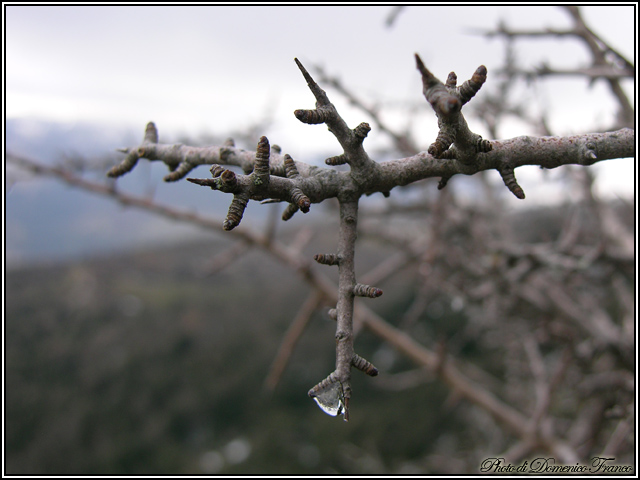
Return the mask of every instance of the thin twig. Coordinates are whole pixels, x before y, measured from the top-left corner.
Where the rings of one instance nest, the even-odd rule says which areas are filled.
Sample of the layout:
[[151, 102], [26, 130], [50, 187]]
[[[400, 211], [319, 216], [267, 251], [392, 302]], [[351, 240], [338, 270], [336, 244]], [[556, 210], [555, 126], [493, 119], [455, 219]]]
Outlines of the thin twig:
[[318, 290], [314, 290], [303, 304], [285, 334], [281, 342], [268, 373], [264, 385], [267, 390], [274, 391], [285, 369], [291, 355], [309, 320], [322, 301], [324, 297]]

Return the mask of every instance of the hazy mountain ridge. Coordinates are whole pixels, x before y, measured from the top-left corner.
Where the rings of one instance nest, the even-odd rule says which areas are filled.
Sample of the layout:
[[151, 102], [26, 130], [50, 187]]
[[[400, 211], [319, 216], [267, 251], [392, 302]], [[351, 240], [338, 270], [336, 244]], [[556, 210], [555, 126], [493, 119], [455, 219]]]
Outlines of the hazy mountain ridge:
[[[69, 186], [56, 179], [35, 177], [12, 164], [7, 165], [6, 226], [6, 263], [11, 268], [42, 262], [61, 261], [141, 247], [146, 245], [155, 246], [186, 239], [203, 238], [202, 231], [134, 209], [124, 209], [113, 200]], [[31, 119], [8, 119], [6, 123], [7, 151], [49, 165], [64, 165], [79, 159], [87, 160], [89, 166], [98, 163], [98, 170], [90, 169], [81, 175], [92, 182], [106, 183], [106, 170], [122, 158], [114, 149], [127, 145], [133, 145], [140, 141], [138, 132], [85, 123], [69, 125]], [[219, 217], [221, 225], [229, 200], [222, 194], [214, 194], [182, 181], [166, 185], [161, 178], [168, 172], [164, 165], [154, 165], [142, 160], [137, 168], [117, 182], [120, 190], [141, 197], [151, 196], [158, 202], [189, 211], [196, 211]], [[193, 173], [205, 177], [209, 175], [208, 169], [200, 167]], [[247, 214], [252, 215], [256, 209], [251, 209]]]

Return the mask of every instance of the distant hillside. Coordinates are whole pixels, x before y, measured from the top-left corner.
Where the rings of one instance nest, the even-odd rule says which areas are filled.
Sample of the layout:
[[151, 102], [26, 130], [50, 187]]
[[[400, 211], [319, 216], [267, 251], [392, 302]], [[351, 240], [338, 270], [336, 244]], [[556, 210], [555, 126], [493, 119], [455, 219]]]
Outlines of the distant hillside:
[[[6, 225], [6, 261], [10, 268], [39, 262], [75, 259], [150, 245], [162, 245], [179, 240], [205, 238], [200, 230], [180, 225], [134, 209], [125, 210], [113, 201], [66, 185], [59, 180], [34, 177], [9, 163], [7, 167]], [[27, 157], [47, 165], [74, 165], [80, 159], [85, 160], [88, 166], [83, 177], [95, 182], [107, 182], [106, 171], [123, 157], [114, 150], [120, 147], [137, 144], [141, 139], [141, 132], [91, 124], [63, 124], [31, 119], [8, 119], [6, 123], [6, 151], [18, 155]], [[229, 200], [223, 195], [197, 188], [186, 182], [179, 182], [168, 185], [161, 180], [167, 172], [166, 166], [141, 161], [136, 169], [118, 181], [118, 189], [138, 196], [151, 197], [162, 203], [187, 210], [220, 217], [222, 223]], [[262, 214], [252, 207], [246, 211], [248, 217], [259, 223]], [[209, 177], [207, 166], [194, 170], [194, 176]], [[172, 137], [165, 137], [164, 141], [176, 141]]]
[[[209, 238], [210, 234], [134, 209], [124, 209], [112, 200], [66, 185], [59, 180], [35, 177], [8, 162], [7, 168], [6, 225], [6, 262], [10, 269], [41, 262], [70, 260], [152, 246], [160, 246], [186, 240]], [[82, 177], [95, 182], [106, 183], [106, 171], [123, 158], [115, 149], [138, 144], [143, 131], [84, 123], [62, 124], [33, 119], [7, 119], [6, 124], [6, 152], [30, 158], [46, 165], [63, 165], [76, 168], [81, 161], [86, 162]], [[168, 184], [162, 180], [168, 171], [165, 165], [141, 160], [133, 171], [117, 180], [118, 190], [137, 196], [154, 199], [159, 203], [210, 217], [219, 218], [222, 223], [230, 202], [228, 195], [197, 187], [185, 181]], [[250, 219], [254, 228], [262, 226], [271, 209], [251, 203], [244, 216]], [[161, 142], [186, 142], [197, 145], [200, 139], [189, 140], [161, 131]], [[210, 176], [208, 166], [200, 166], [190, 175], [205, 178]], [[316, 219], [322, 207], [314, 209]]]
[[[429, 440], [430, 432], [455, 418], [438, 414], [437, 403], [443, 400], [439, 386], [426, 397], [421, 389], [401, 394], [371, 390], [370, 379], [358, 374], [353, 380], [358, 404], [348, 424], [324, 415], [306, 395], [307, 390], [331, 371], [335, 360], [333, 348], [334, 323], [321, 311], [315, 316], [301, 340], [274, 396], [264, 393], [263, 382], [284, 333], [305, 298], [306, 287], [296, 275], [255, 251], [213, 277], [202, 277], [203, 268], [214, 253], [224, 250], [229, 244], [213, 241], [86, 261], [12, 271], [7, 275], [6, 348], [6, 473], [13, 474], [310, 473], [351, 472], [353, 467], [336, 452], [340, 445], [353, 444], [354, 451], [373, 442], [393, 465]], [[361, 353], [369, 356], [380, 342], [363, 333], [358, 342]], [[315, 237], [309, 251], [328, 251], [333, 240], [328, 234]], [[431, 404], [435, 415], [405, 423], [411, 411]], [[403, 432], [400, 438], [386, 435], [392, 430]], [[360, 470], [387, 468], [371, 465]]]
[[[205, 275], [212, 259], [231, 246], [231, 237], [211, 235], [203, 242], [185, 242], [163, 249], [146, 246], [126, 254], [102, 256], [45, 266], [11, 269], [6, 274], [5, 364], [6, 474], [302, 474], [437, 473], [432, 465], [441, 465], [446, 471], [472, 472], [478, 469], [475, 456], [439, 461], [452, 449], [458, 452], [484, 450], [482, 436], [469, 425], [469, 416], [480, 412], [452, 397], [442, 384], [432, 379], [392, 389], [394, 373], [400, 374], [394, 385], [401, 385], [404, 372], [416, 378], [415, 366], [366, 330], [357, 337], [357, 351], [381, 368], [377, 378], [354, 374], [351, 422], [326, 416], [305, 393], [333, 369], [335, 324], [322, 309], [313, 316], [295, 349], [275, 394], [267, 395], [262, 387], [282, 338], [310, 291], [296, 274], [255, 249], [215, 275]], [[456, 338], [456, 357], [501, 378], [502, 349], [482, 349], [474, 322], [462, 311], [454, 311], [451, 298], [435, 297], [429, 300], [438, 308], [420, 313], [410, 333], [430, 347], [443, 338]], [[383, 283], [384, 295], [369, 305], [393, 325], [400, 324], [421, 287], [415, 262]], [[557, 238], [567, 219], [563, 208], [533, 210], [502, 220], [517, 241], [549, 242]], [[380, 264], [389, 254], [391, 248], [373, 234], [362, 233], [358, 241], [357, 268], [361, 272]], [[305, 258], [335, 250], [335, 218], [314, 230], [309, 244], [304, 249]], [[462, 248], [473, 248], [474, 237], [463, 222], [451, 230], [451, 242]], [[289, 243], [310, 217], [303, 216], [281, 230], [280, 237]], [[634, 223], [633, 208], [621, 208], [623, 222]], [[590, 270], [596, 290], [604, 271]], [[584, 215], [585, 233], [594, 219]], [[399, 228], [405, 228], [401, 218], [393, 218]]]

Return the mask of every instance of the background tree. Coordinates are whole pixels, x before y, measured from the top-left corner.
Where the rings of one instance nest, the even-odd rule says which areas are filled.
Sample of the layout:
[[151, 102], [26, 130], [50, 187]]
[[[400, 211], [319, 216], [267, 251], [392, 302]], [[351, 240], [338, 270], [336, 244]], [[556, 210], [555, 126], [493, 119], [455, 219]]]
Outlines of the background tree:
[[[211, 178], [190, 180], [234, 196], [223, 226], [240, 240], [214, 260], [215, 269], [228, 265], [250, 246], [259, 246], [279, 261], [295, 269], [312, 288], [284, 338], [265, 385], [274, 389], [302, 332], [315, 310], [325, 304], [337, 307], [329, 312], [336, 321], [336, 370], [310, 390], [311, 397], [327, 393], [335, 397], [326, 408], [348, 419], [350, 407], [357, 416], [357, 391], [351, 396], [351, 365], [371, 374], [378, 370], [354, 352], [354, 341], [363, 327], [384, 341], [375, 356], [387, 364], [376, 383], [396, 391], [439, 380], [450, 390], [448, 409], [467, 401], [475, 408], [460, 411], [474, 436], [470, 443], [455, 441], [448, 432], [418, 464], [426, 470], [453, 473], [477, 471], [480, 459], [499, 456], [511, 463], [546, 455], [563, 464], [587, 463], [595, 455], [613, 455], [618, 461], [632, 463], [634, 364], [633, 274], [634, 246], [631, 228], [632, 205], [603, 203], [590, 190], [594, 179], [580, 166], [569, 174], [575, 192], [561, 209], [568, 212], [542, 227], [533, 220], [540, 212], [508, 212], [484, 172], [495, 169], [514, 196], [524, 198], [513, 171], [524, 164], [552, 168], [570, 164], [587, 165], [607, 159], [632, 156], [635, 142], [626, 98], [616, 94], [620, 75], [632, 75], [632, 65], [585, 27], [577, 9], [568, 8], [576, 25], [572, 33], [591, 47], [598, 70], [582, 69], [609, 83], [621, 108], [616, 132], [565, 137], [522, 137], [496, 142], [499, 121], [507, 115], [525, 116], [530, 112], [509, 100], [510, 90], [522, 72], [509, 54], [496, 89], [483, 97], [487, 72], [480, 66], [470, 80], [458, 87], [454, 74], [440, 83], [416, 55], [426, 98], [438, 116], [440, 132], [428, 152], [419, 152], [414, 139], [387, 126], [376, 112], [321, 70], [317, 81], [297, 62], [316, 100], [316, 109], [295, 111], [303, 123], [326, 123], [344, 150], [326, 161], [330, 165], [347, 164], [349, 169], [317, 168], [283, 154], [262, 136], [255, 152], [237, 149], [232, 142], [204, 148], [160, 144], [155, 125], [148, 125], [142, 145], [127, 149], [125, 160], [109, 172], [116, 177], [133, 168], [139, 158], [164, 161], [170, 167], [169, 182], [183, 178], [198, 164], [214, 164]], [[316, 255], [316, 262], [339, 266], [338, 286], [296, 248], [287, 247], [275, 238], [272, 223], [263, 235], [238, 226], [248, 200], [288, 203], [282, 218], [289, 219], [298, 210], [313, 212], [315, 204], [337, 198], [339, 219], [337, 252]], [[322, 88], [323, 80], [370, 114], [375, 128], [391, 137], [399, 159], [377, 164], [363, 148], [371, 127], [365, 122], [350, 130]], [[21, 158], [22, 165], [144, 208], [219, 230], [211, 221], [117, 192], [117, 187], [92, 184], [64, 170], [47, 168]], [[391, 247], [392, 252], [367, 273], [355, 276], [355, 231], [362, 238], [370, 237]], [[396, 304], [388, 321], [373, 311], [374, 301], [354, 304], [354, 296], [380, 297], [384, 282], [398, 283], [396, 295], [405, 305], [401, 311]], [[485, 204], [465, 202], [464, 190], [453, 191], [446, 183], [460, 174], [475, 175], [486, 195]], [[460, 109], [466, 102], [488, 124], [489, 142], [468, 130]], [[392, 194], [379, 208], [364, 211], [357, 206], [362, 195]], [[439, 193], [432, 182], [421, 182], [404, 193], [415, 202], [393, 200], [399, 187], [437, 176]], [[490, 35], [503, 34], [509, 42], [533, 32], [513, 32], [502, 26]], [[419, 369], [407, 369], [385, 345], [408, 357]], [[243, 174], [216, 165], [239, 167]], [[531, 119], [546, 129], [544, 119]]]

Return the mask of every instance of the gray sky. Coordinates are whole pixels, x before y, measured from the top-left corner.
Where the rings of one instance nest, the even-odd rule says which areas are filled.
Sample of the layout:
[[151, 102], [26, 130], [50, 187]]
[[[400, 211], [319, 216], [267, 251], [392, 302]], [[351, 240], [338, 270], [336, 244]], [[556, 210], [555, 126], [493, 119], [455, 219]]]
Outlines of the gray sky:
[[[433, 73], [444, 81], [449, 71], [455, 70], [461, 83], [481, 64], [486, 64], [490, 74], [503, 61], [504, 43], [467, 33], [474, 28], [493, 28], [501, 18], [512, 28], [570, 27], [570, 17], [558, 7], [468, 6], [410, 6], [401, 11], [393, 28], [386, 28], [385, 20], [393, 7], [303, 6], [209, 6], [190, 7], [96, 6], [6, 6], [6, 118], [31, 117], [72, 122], [81, 120], [136, 127], [142, 135], [146, 121], [153, 120], [161, 132], [186, 132], [194, 134], [210, 131], [222, 134], [271, 113], [274, 122], [265, 135], [301, 161], [307, 152], [338, 146], [325, 128], [302, 125], [292, 114], [297, 108], [313, 108], [315, 102], [293, 60], [297, 56], [311, 71], [314, 64], [321, 65], [364, 97], [395, 101], [422, 101], [421, 84], [412, 56], [417, 51]], [[559, 135], [595, 131], [611, 123], [616, 106], [603, 81], [589, 88], [583, 79], [546, 81], [527, 95], [538, 95], [552, 119], [552, 126]], [[634, 7], [583, 7], [584, 18], [604, 39], [630, 59], [634, 59]], [[545, 60], [553, 67], [585, 66], [589, 57], [584, 47], [574, 40], [519, 41], [517, 51], [523, 67], [533, 67]], [[351, 127], [369, 119], [362, 113], [351, 109], [339, 95], [327, 88], [330, 97]], [[629, 165], [618, 165], [615, 174], [604, 174], [623, 180], [621, 188], [634, 190]], [[425, 148], [434, 140], [437, 130], [435, 115], [419, 138]], [[533, 133], [517, 123], [501, 132], [504, 137]], [[625, 86], [633, 102], [633, 81]], [[367, 141], [376, 142], [374, 128]]]

